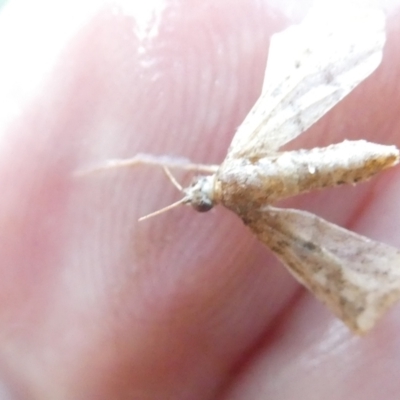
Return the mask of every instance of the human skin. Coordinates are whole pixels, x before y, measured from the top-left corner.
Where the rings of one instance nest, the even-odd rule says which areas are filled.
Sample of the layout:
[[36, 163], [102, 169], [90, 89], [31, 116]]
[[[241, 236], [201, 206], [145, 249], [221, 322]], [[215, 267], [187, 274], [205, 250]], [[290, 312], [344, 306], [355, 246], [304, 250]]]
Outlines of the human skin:
[[[118, 0], [111, 6], [85, 0], [50, 6], [42, 0], [30, 6], [27, 1], [13, 0], [0, 14], [0, 188], [0, 369], [2, 381], [11, 398], [30, 399], [246, 400], [337, 399], [397, 399], [400, 388], [400, 305], [395, 306], [366, 337], [356, 337], [295, 281], [267, 249], [257, 242], [238, 217], [220, 207], [202, 215], [185, 206], [139, 224], [137, 218], [179, 199], [180, 195], [159, 169], [146, 166], [99, 173], [77, 178], [73, 173], [111, 158], [127, 158], [139, 152], [184, 156], [200, 163], [221, 163], [234, 132], [258, 96], [261, 86], [270, 35], [302, 18], [310, 4], [297, 0], [276, 3], [251, 0], [197, 0], [150, 2], [147, 11]], [[289, 148], [311, 147], [359, 138], [400, 146], [400, 75], [400, 2], [393, 2], [386, 9], [388, 39], [382, 64], [377, 71]], [[396, 167], [363, 185], [322, 191], [286, 201], [284, 205], [307, 210], [364, 235], [400, 248], [400, 168]], [[191, 176], [177, 172], [177, 179], [188, 184]]]

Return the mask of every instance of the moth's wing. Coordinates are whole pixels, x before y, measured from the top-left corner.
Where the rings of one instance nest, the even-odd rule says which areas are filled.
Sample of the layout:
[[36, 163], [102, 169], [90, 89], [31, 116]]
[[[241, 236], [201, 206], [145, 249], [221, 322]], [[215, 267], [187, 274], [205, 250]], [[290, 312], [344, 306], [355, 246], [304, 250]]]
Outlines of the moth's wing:
[[243, 122], [239, 127], [228, 151], [228, 157], [258, 158], [267, 154], [271, 154], [284, 144], [295, 138], [319, 119], [376, 69], [382, 58], [382, 51], [385, 40], [385, 17], [381, 10], [373, 7], [352, 4], [351, 0], [327, 2], [314, 6], [302, 23], [272, 36], [262, 94]]
[[400, 296], [400, 251], [387, 245], [369, 239], [328, 222], [312, 214], [300, 210], [267, 207], [255, 212], [250, 221], [246, 221], [259, 239], [271, 249], [295, 277], [323, 302], [356, 333], [363, 333], [371, 329], [382, 315]]

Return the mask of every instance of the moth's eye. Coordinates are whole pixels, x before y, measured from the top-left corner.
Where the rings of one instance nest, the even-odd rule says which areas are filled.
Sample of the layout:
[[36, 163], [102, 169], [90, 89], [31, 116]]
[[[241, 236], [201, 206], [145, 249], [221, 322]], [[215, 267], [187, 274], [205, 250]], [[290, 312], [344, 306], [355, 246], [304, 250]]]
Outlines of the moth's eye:
[[201, 200], [194, 202], [192, 202], [192, 205], [195, 210], [199, 212], [206, 212], [212, 209], [213, 207], [213, 203], [208, 199], [201, 199]]

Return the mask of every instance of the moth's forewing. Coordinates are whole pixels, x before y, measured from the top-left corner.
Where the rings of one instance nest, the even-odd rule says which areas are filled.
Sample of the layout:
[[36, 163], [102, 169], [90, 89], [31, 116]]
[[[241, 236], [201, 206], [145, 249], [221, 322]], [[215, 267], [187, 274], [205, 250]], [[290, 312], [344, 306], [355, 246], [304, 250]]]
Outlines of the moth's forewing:
[[376, 69], [382, 58], [382, 51], [385, 40], [385, 18], [382, 11], [373, 7], [355, 5], [350, 1], [326, 2], [313, 7], [311, 11], [300, 25], [293, 26], [282, 32], [272, 36], [265, 75], [263, 91], [260, 97], [236, 132], [228, 152], [228, 157], [259, 158], [271, 153], [303, 132], [319, 119]]
[[400, 296], [400, 251], [394, 248], [354, 233], [328, 222], [312, 214], [297, 210], [266, 207], [262, 210], [254, 211], [250, 217], [246, 216], [245, 221], [261, 241], [269, 247], [287, 267], [293, 275], [324, 303], [356, 333], [363, 333], [371, 329], [382, 315]]

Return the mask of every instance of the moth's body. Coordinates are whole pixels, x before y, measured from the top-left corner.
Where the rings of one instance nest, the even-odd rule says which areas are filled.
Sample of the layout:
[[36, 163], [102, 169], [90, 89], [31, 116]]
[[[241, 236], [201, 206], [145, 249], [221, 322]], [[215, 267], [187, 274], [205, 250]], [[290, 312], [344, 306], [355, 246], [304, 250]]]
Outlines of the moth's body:
[[254, 210], [266, 205], [272, 204], [280, 200], [313, 190], [345, 184], [354, 184], [368, 179], [379, 172], [397, 163], [399, 159], [399, 150], [394, 146], [386, 146], [360, 140], [358, 141], [348, 141], [322, 148], [282, 152], [255, 160], [243, 158], [226, 159], [221, 165], [216, 174], [210, 177], [197, 179], [192, 187], [185, 189], [188, 199], [187, 203], [197, 209], [201, 209], [202, 203], [207, 204], [206, 211], [216, 204], [220, 203], [243, 218]]
[[[301, 134], [333, 107], [376, 69], [381, 62], [385, 40], [385, 16], [381, 10], [367, 4], [341, 0], [316, 3], [301, 24], [274, 35], [271, 40], [263, 89], [260, 97], [234, 135], [225, 160], [220, 166], [201, 166], [190, 163], [185, 164], [167, 157], [137, 156], [132, 159], [111, 161], [98, 169], [106, 169], [143, 163], [163, 166], [172, 183], [185, 194], [181, 200], [149, 216], [154, 215], [181, 204], [189, 204], [199, 211], [207, 211], [217, 204], [221, 204], [236, 213], [262, 242], [272, 250], [294, 276], [324, 303], [355, 332], [363, 333], [370, 329], [389, 307], [400, 298], [400, 251], [332, 224], [315, 215], [300, 210], [275, 208], [270, 205], [281, 199], [316, 189], [360, 182], [397, 163], [399, 159], [399, 151], [393, 146], [387, 146], [361, 141], [347, 141], [324, 148], [283, 152], [279, 152], [279, 148]], [[199, 178], [188, 188], [182, 189], [166, 167], [205, 170], [213, 174]]]

